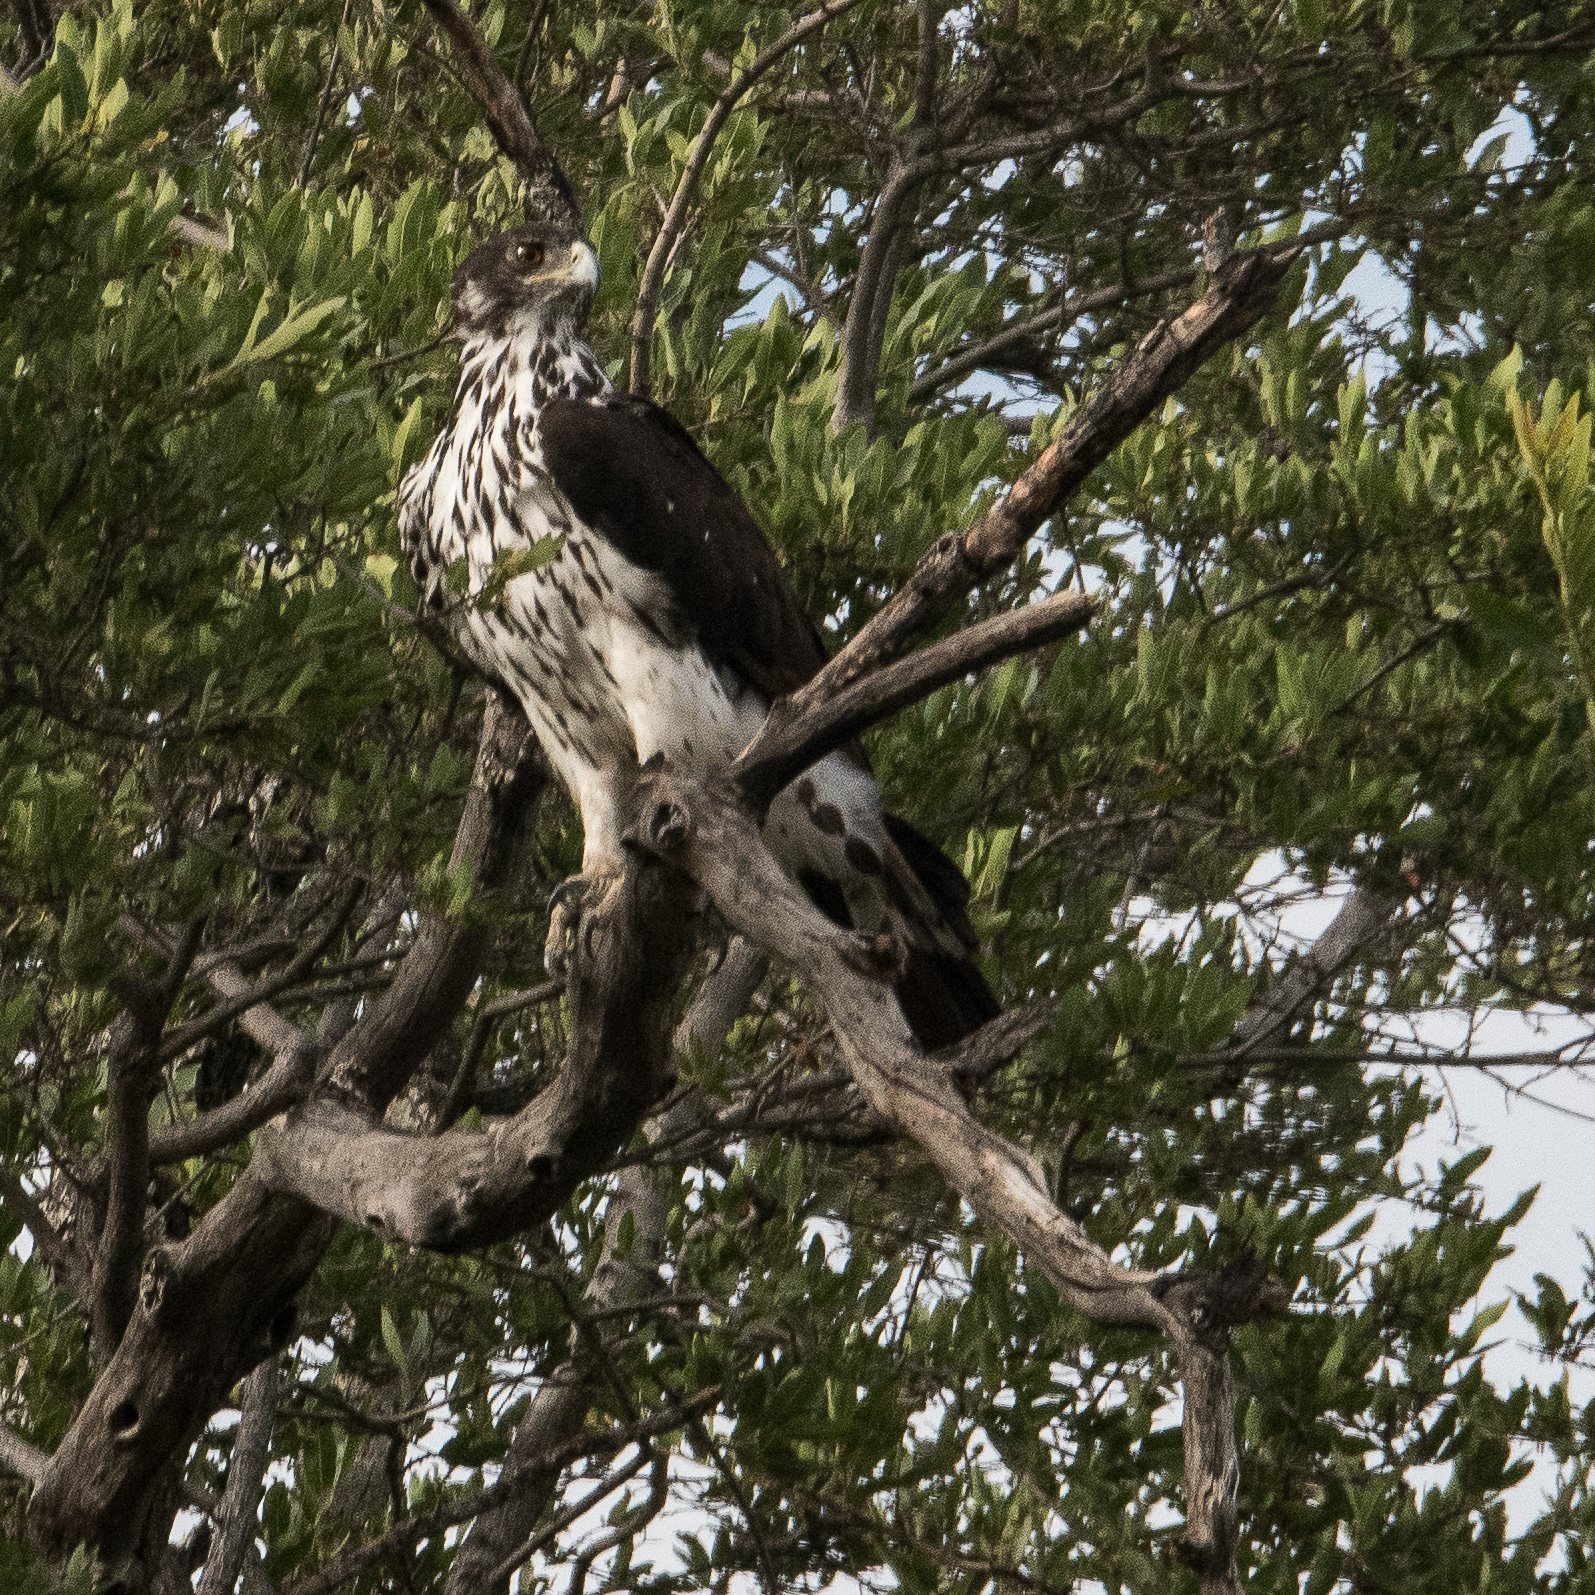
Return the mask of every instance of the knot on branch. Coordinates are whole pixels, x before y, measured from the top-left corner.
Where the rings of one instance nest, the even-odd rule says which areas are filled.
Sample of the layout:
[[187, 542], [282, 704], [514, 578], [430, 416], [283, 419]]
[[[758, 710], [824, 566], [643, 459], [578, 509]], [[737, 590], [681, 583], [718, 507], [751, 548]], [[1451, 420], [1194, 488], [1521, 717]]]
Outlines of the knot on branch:
[[1158, 1294], [1180, 1315], [1189, 1331], [1199, 1340], [1215, 1345], [1224, 1344], [1231, 1329], [1286, 1309], [1291, 1294], [1284, 1282], [1252, 1254], [1246, 1253], [1213, 1271], [1176, 1276], [1158, 1289]]
[[1182, 1565], [1197, 1573], [1205, 1589], [1209, 1580], [1222, 1580], [1230, 1571], [1234, 1552], [1232, 1539], [1221, 1542], [1198, 1539], [1183, 1532], [1172, 1543], [1172, 1556]]
[[147, 1315], [154, 1315], [159, 1311], [171, 1271], [171, 1258], [166, 1248], [158, 1247], [151, 1250], [146, 1259], [141, 1274], [139, 1289], [139, 1305]]

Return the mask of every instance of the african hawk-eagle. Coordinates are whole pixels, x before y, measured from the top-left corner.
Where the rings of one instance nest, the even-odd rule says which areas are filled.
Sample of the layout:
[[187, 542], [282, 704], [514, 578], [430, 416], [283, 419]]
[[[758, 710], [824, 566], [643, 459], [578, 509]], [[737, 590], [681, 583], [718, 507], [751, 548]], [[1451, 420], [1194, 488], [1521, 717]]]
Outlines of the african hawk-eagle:
[[[647, 400], [617, 395], [581, 334], [599, 272], [588, 243], [555, 225], [535, 224], [514, 229], [471, 252], [453, 280], [462, 367], [453, 417], [399, 490], [399, 527], [425, 602], [448, 615], [464, 649], [483, 670], [513, 692], [582, 813], [586, 876], [613, 871], [621, 853], [621, 804], [637, 767], [656, 753], [697, 775], [730, 764], [758, 731], [771, 702], [808, 682], [827, 658], [817, 631], [797, 602], [774, 553], [742, 503], [673, 417]], [[873, 934], [888, 929], [903, 951], [897, 994], [922, 1046], [942, 1047], [994, 1015], [997, 1006], [974, 962], [964, 878], [936, 847], [884, 808], [863, 756], [853, 748], [825, 756], [772, 802], [763, 834], [778, 859], [832, 920]], [[556, 558], [507, 579], [502, 557], [554, 537], [564, 538]], [[447, 570], [464, 558], [468, 592], [451, 596]]]

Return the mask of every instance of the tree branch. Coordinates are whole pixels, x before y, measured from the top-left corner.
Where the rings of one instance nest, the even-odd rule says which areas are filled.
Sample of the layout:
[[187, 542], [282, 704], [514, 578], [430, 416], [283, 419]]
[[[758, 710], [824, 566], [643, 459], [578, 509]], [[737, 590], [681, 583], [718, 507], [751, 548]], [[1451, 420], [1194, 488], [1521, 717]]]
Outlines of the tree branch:
[[872, 942], [827, 920], [780, 870], [747, 812], [726, 795], [658, 768], [641, 773], [630, 840], [679, 864], [708, 890], [721, 914], [746, 938], [780, 956], [800, 974], [826, 1007], [839, 1051], [866, 1100], [888, 1125], [917, 1144], [985, 1222], [1011, 1240], [1077, 1310], [1097, 1322], [1144, 1325], [1163, 1332], [1180, 1360], [1185, 1397], [1186, 1523], [1180, 1553], [1201, 1575], [1205, 1595], [1234, 1595], [1240, 1588], [1234, 1565], [1235, 1489], [1238, 1471], [1228, 1353], [1228, 1329], [1282, 1305], [1282, 1286], [1253, 1264], [1215, 1275], [1163, 1275], [1118, 1267], [1075, 1221], [1054, 1205], [1035, 1159], [974, 1119], [946, 1069], [920, 1054], [892, 993], [890, 959], [882, 962]]
[[952, 1185], [1001, 1230], [1017, 1241], [1077, 1308], [1100, 1321], [1148, 1324], [1171, 1332], [1176, 1326], [1152, 1289], [1158, 1275], [1116, 1267], [1075, 1222], [1053, 1206], [1035, 1161], [974, 1120], [946, 1071], [938, 1069], [919, 1052], [893, 995], [890, 966], [867, 939], [828, 920], [780, 869], [745, 810], [727, 797], [666, 769], [651, 768], [640, 775], [631, 841], [681, 866], [709, 892], [720, 912], [739, 933], [787, 962], [823, 1000], [844, 1061], [874, 1110], [925, 1149]]
[[1352, 959], [1387, 929], [1400, 904], [1392, 895], [1361, 884], [1349, 894], [1328, 927], [1257, 1006], [1242, 1017], [1224, 1051], [1229, 1068], [1243, 1073], [1246, 1057], [1281, 1034], [1303, 1004], [1318, 993]]
[[[386, 1555], [471, 1519], [506, 1497], [513, 1482], [503, 1477], [465, 1501], [452, 1501], [397, 1525], [379, 1538], [342, 1555], [310, 1577], [292, 1585], [285, 1595], [327, 1595]], [[583, 1432], [573, 1437], [547, 1459], [558, 1470], [581, 1457], [619, 1453], [632, 1445], [679, 1428], [694, 1415], [709, 1410], [720, 1401], [722, 1386], [716, 1384], [629, 1423], [604, 1430]]]
[[278, 1361], [273, 1357], [262, 1362], [245, 1380], [240, 1417], [229, 1462], [225, 1490], [215, 1515], [216, 1531], [196, 1595], [231, 1595], [246, 1556], [253, 1554], [257, 1514], [266, 1466], [269, 1462], [278, 1380]]
[[[208, 1012], [162, 1037], [158, 1056], [161, 1062], [168, 1062], [239, 1015], [266, 1004], [275, 996], [302, 981], [345, 925], [359, 898], [361, 888], [357, 883], [346, 889], [322, 931], [310, 939], [280, 972], [247, 988], [231, 963], [219, 964], [209, 977], [218, 990], [224, 980], [235, 988]], [[224, 976], [217, 978], [218, 970], [231, 970], [238, 984]], [[275, 1035], [284, 1036], [286, 1031], [276, 1030]], [[285, 1023], [272, 1014], [278, 1025]], [[273, 1051], [283, 1050], [273, 1044]]]
[[[44, 1555], [63, 1558], [83, 1542], [112, 1560], [136, 1554], [170, 1457], [190, 1443], [239, 1377], [283, 1345], [293, 1330], [294, 1300], [331, 1238], [332, 1223], [304, 1202], [274, 1195], [248, 1169], [185, 1241], [149, 1252], [129, 1325], [36, 1487], [28, 1512], [29, 1538]], [[379, 1113], [450, 1024], [473, 983], [486, 933], [482, 925], [425, 921], [385, 996], [348, 1032], [332, 1057], [330, 1086], [367, 1114]], [[483, 891], [505, 879], [520, 826], [546, 777], [521, 714], [496, 693], [490, 694], [471, 788], [456, 837], [450, 870], [466, 872]]]
[[[717, 98], [695, 140], [649, 254], [640, 283], [631, 326], [630, 385], [632, 393], [646, 396], [649, 389], [651, 337], [666, 269], [721, 127], [753, 84], [796, 45], [837, 16], [857, 4], [859, 0], [828, 0], [816, 10], [806, 15], [757, 55], [745, 71], [738, 75]], [[427, 0], [429, 6], [446, 0]]]
[[46, 1263], [63, 1277], [65, 1282], [85, 1306], [91, 1300], [91, 1278], [85, 1265], [74, 1249], [52, 1224], [38, 1201], [10, 1169], [0, 1168], [0, 1197], [18, 1212], [32, 1235], [35, 1246]]
[[569, 992], [574, 1032], [571, 1049], [554, 1083], [516, 1115], [480, 1131], [452, 1129], [436, 1135], [406, 1135], [332, 1102], [312, 1102], [258, 1136], [251, 1170], [271, 1189], [296, 1196], [391, 1239], [453, 1252], [511, 1236], [550, 1216], [579, 1181], [603, 1166], [665, 1089], [668, 1050], [665, 1015], [691, 951], [680, 881], [641, 867], [633, 854], [620, 892], [598, 911], [584, 914]]
[[776, 701], [754, 740], [734, 764], [732, 778], [759, 812], [799, 773], [867, 728], [947, 684], [1002, 660], [1037, 648], [1083, 627], [1092, 612], [1093, 599], [1068, 590], [967, 627], [847, 685], [830, 698], [799, 705], [797, 696]]
[[107, 1190], [104, 1221], [93, 1252], [88, 1318], [96, 1359], [102, 1368], [114, 1353], [134, 1309], [136, 1281], [143, 1252], [149, 1176], [149, 1102], [159, 1063], [159, 1038], [167, 1016], [199, 948], [204, 922], [197, 920], [188, 925], [159, 980], [149, 981], [130, 969], [120, 982], [128, 1009], [114, 1026], [106, 1060], [106, 1144]]
[[49, 1455], [31, 1444], [5, 1425], [0, 1425], [0, 1465], [6, 1466], [36, 1487], [44, 1476], [50, 1460]]
[[1044, 998], [1005, 1011], [953, 1046], [934, 1055], [932, 1061], [966, 1091], [976, 1088], [1009, 1062], [1056, 1017], [1059, 1005], [1055, 999]]
[[[477, 1516], [452, 1562], [444, 1595], [506, 1595], [512, 1570], [526, 1559], [516, 1553], [534, 1542], [540, 1519], [556, 1492], [560, 1471], [547, 1460], [581, 1428], [591, 1402], [591, 1393], [568, 1365], [533, 1397], [513, 1436], [501, 1479], [510, 1487], [503, 1499]], [[624, 1170], [606, 1210], [606, 1252], [588, 1283], [583, 1303], [597, 1312], [609, 1311], [637, 1298], [656, 1281], [654, 1266], [671, 1205], [655, 1174], [638, 1164]], [[694, 1051], [713, 1057], [763, 977], [768, 961], [741, 938], [734, 939], [721, 966], [705, 981], [672, 1040], [677, 1058]], [[696, 1118], [703, 1103], [694, 1089], [646, 1126], [645, 1133], [653, 1144], [672, 1144]], [[632, 1220], [632, 1246], [628, 1259], [618, 1258], [614, 1250], [627, 1214]]]
[[1160, 323], [1068, 423], [1064, 430], [974, 527], [963, 533], [945, 533], [921, 559], [905, 585], [806, 686], [792, 696], [784, 713], [795, 718], [896, 656], [939, 623], [968, 592], [1015, 561], [1029, 539], [1108, 456], [1165, 398], [1178, 390], [1214, 351], [1249, 329], [1268, 311], [1301, 246], [1294, 243], [1236, 254], [1217, 275], [1209, 290], [1172, 323]]
[[529, 188], [528, 209], [558, 219], [576, 233], [584, 230], [580, 207], [560, 165], [538, 133], [516, 87], [501, 71], [483, 34], [454, 0], [424, 0], [428, 11], [453, 48], [457, 65], [480, 106], [499, 148], [513, 161]]
[[1000, 355], [1039, 334], [1063, 327], [1094, 310], [1124, 304], [1192, 281], [1198, 270], [1194, 262], [1190, 267], [1162, 273], [1128, 284], [1074, 295], [1049, 308], [1027, 316], [1017, 316], [993, 336], [956, 348], [941, 364], [915, 378], [908, 390], [909, 403], [918, 403], [997, 360]]
[[47, 0], [15, 0], [15, 10], [24, 53], [13, 81], [18, 87], [47, 63], [53, 50], [55, 33], [55, 22]]
[[341, 48], [341, 31], [347, 24], [351, 0], [345, 0], [338, 29], [334, 32], [326, 79], [319, 99], [315, 116], [294, 186], [304, 189], [309, 179], [336, 78]]
[[935, 170], [935, 160], [924, 157], [917, 148], [933, 135], [916, 126], [911, 150], [895, 149], [860, 258], [840, 342], [840, 362], [831, 425], [834, 434], [857, 422], [873, 427], [880, 355], [892, 290], [900, 265], [905, 230], [912, 225], [914, 198], [921, 183]]

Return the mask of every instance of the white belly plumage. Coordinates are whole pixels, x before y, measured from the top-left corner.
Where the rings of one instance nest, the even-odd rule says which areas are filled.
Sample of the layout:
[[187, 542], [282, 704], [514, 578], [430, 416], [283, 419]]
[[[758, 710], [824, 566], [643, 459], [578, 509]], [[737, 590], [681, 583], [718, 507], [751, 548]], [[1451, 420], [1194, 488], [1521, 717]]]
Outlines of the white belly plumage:
[[[458, 605], [454, 631], [477, 664], [515, 693], [557, 772], [579, 805], [584, 828], [584, 871], [619, 856], [624, 796], [638, 766], [656, 754], [697, 775], [727, 767], [757, 732], [769, 707], [762, 695], [709, 661], [662, 579], [629, 559], [577, 520], [544, 471], [537, 415], [550, 396], [600, 400], [610, 387], [583, 346], [542, 346], [530, 361], [513, 345], [468, 348], [453, 423], [407, 476], [399, 493], [400, 528], [419, 584], [432, 606]], [[882, 877], [887, 845], [879, 791], [866, 770], [840, 752], [820, 761], [776, 798], [764, 834], [776, 855], [795, 876], [813, 870], [837, 884], [856, 927], [877, 928], [887, 912]], [[566, 540], [551, 563], [508, 582], [495, 605], [477, 606], [500, 557], [554, 535]], [[461, 557], [468, 561], [468, 592], [450, 600], [444, 574]]]
[[[664, 584], [573, 524], [558, 560], [509, 584], [498, 613], [474, 611], [467, 631], [481, 664], [515, 692], [558, 773], [578, 802], [584, 825], [584, 870], [619, 854], [624, 794], [638, 766], [657, 754], [695, 775], [726, 769], [757, 732], [769, 707], [760, 694], [712, 666], [690, 635], [677, 632]], [[885, 845], [879, 790], [869, 775], [843, 753], [822, 760], [776, 799], [764, 833], [777, 857], [793, 872], [814, 869], [842, 886], [856, 925], [878, 924], [883, 910], [877, 880]]]

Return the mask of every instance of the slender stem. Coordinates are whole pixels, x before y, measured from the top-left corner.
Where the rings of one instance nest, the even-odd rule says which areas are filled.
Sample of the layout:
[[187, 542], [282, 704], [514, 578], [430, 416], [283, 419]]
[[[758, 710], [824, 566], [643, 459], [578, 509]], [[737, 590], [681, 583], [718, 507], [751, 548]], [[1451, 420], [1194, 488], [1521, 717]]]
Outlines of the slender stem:
[[[721, 127], [753, 84], [791, 49], [836, 16], [851, 8], [859, 0], [828, 0], [823, 6], [799, 20], [782, 36], [758, 54], [746, 70], [736, 77], [717, 98], [696, 138], [645, 265], [632, 322], [630, 382], [632, 392], [644, 395], [648, 392], [651, 338], [660, 294], [668, 264]], [[426, 0], [430, 6], [443, 0]]]
[[334, 36], [327, 74], [296, 181], [296, 186], [302, 189], [306, 186], [312, 169], [314, 158], [326, 117], [338, 70], [341, 46], [341, 31], [347, 24], [351, 0], [345, 0], [338, 29]]
[[582, 222], [580, 207], [560, 165], [539, 134], [516, 87], [500, 69], [480, 29], [454, 0], [423, 0], [429, 12], [454, 49], [457, 66], [480, 105], [498, 146], [513, 161], [534, 193], [544, 197], [573, 230], [580, 230]]
[[0, 1168], [0, 1197], [20, 1215], [33, 1237], [35, 1246], [48, 1265], [65, 1277], [65, 1281], [85, 1304], [90, 1298], [90, 1287], [87, 1272], [67, 1241], [59, 1233], [46, 1215], [42, 1206], [11, 1170]]

